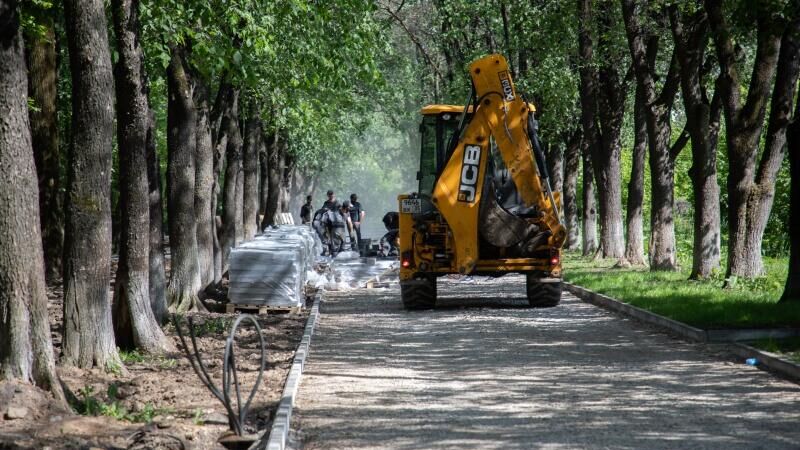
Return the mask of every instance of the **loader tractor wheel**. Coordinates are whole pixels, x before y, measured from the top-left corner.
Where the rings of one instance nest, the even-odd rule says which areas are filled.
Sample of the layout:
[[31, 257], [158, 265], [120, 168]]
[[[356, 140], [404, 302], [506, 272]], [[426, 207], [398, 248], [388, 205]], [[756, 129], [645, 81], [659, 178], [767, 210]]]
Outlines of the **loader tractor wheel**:
[[535, 275], [529, 274], [526, 277], [526, 291], [529, 304], [532, 307], [553, 307], [558, 305], [561, 299], [562, 291], [562, 284], [560, 281], [554, 282], [542, 282], [540, 278]]
[[400, 284], [402, 301], [405, 309], [412, 310], [431, 309], [435, 307], [436, 299], [436, 277], [426, 277], [417, 279], [401, 281]]

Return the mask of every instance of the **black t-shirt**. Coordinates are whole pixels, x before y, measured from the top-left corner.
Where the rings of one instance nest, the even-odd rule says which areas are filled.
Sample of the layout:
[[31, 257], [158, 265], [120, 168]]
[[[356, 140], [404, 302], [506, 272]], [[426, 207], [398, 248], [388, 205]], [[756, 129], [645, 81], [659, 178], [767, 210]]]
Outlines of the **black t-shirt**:
[[301, 219], [305, 222], [310, 222], [313, 209], [313, 208], [312, 204], [307, 203], [302, 206], [300, 214]]
[[336, 205], [337, 201], [336, 200], [330, 201], [332, 200], [326, 200], [323, 205], [322, 207], [326, 209], [336, 209]]
[[350, 216], [352, 222], [360, 222], [360, 218], [362, 210], [362, 208], [360, 202], [356, 201], [352, 202], [351, 203], [351, 207], [349, 212]]

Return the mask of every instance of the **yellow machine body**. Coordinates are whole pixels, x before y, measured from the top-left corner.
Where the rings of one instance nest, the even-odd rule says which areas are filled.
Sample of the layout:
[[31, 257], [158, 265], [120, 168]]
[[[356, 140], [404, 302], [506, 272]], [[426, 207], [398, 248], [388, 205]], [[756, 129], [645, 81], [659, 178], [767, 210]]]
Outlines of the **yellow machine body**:
[[[549, 195], [538, 170], [527, 128], [529, 114], [533, 114], [534, 108], [517, 95], [506, 60], [502, 55], [490, 55], [472, 63], [469, 69], [475, 92], [476, 106], [431, 105], [422, 109], [423, 117], [467, 114], [461, 134], [452, 140], [454, 144], [438, 171], [430, 197], [413, 194], [399, 196], [399, 240], [401, 260], [400, 281], [450, 273], [499, 275], [510, 272], [538, 273], [545, 277], [561, 277], [560, 250], [566, 234], [558, 215], [560, 196], [558, 192]], [[536, 241], [535, 249], [522, 253], [494, 247], [481, 240], [480, 217], [488, 166], [493, 151], [499, 156], [516, 188], [519, 200], [526, 207], [535, 208], [537, 215], [524, 219], [547, 238]], [[429, 214], [420, 214], [421, 205], [429, 201], [435, 211]]]

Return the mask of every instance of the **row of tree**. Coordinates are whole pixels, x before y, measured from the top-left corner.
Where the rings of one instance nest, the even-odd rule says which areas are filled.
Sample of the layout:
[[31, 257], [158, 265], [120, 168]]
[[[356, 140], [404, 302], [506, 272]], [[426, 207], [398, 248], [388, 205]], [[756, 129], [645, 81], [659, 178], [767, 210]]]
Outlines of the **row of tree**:
[[[48, 317], [46, 283], [63, 281], [62, 364], [111, 369], [121, 367], [118, 348], [158, 353], [172, 349], [161, 328], [169, 311], [181, 312], [203, 308], [203, 296], [221, 281], [231, 249], [288, 208], [289, 190], [306, 191], [314, 187], [308, 171], [318, 165], [321, 155], [359, 127], [364, 96], [384, 86], [373, 56], [380, 52], [380, 26], [373, 15], [374, 6], [367, 0], [321, 2], [112, 0], [108, 11], [103, 0], [64, 0], [63, 4], [0, 0], [0, 176], [2, 180], [0, 236], [0, 378], [33, 382], [64, 399], [56, 374]], [[112, 301], [110, 294], [112, 252], [118, 255]], [[164, 234], [168, 235], [170, 258], [165, 259]]]
[[[459, 102], [467, 88], [462, 73], [471, 60], [490, 51], [507, 54], [519, 89], [529, 94], [538, 106], [558, 189], [563, 190], [565, 219], [569, 234], [566, 247], [635, 265], [649, 264], [650, 270], [678, 270], [675, 206], [676, 162], [684, 151], [691, 152], [689, 172], [693, 230], [691, 279], [706, 279], [721, 266], [721, 255], [727, 255], [726, 279], [763, 275], [762, 242], [774, 202], [776, 181], [786, 158], [788, 132], [791, 137], [800, 68], [800, 3], [795, 0], [756, 1], [686, 0], [655, 1], [637, 0], [577, 0], [573, 2], [510, 2], [499, 0], [476, 1], [389, 2], [382, 7], [401, 22], [419, 48], [421, 62], [430, 67], [427, 79], [435, 100]], [[720, 190], [718, 176], [720, 157], [724, 163], [726, 189]], [[627, 159], [630, 171], [628, 189], [623, 193], [623, 164]], [[784, 202], [780, 217], [787, 218], [788, 205]], [[629, 157], [621, 158], [625, 147], [633, 149]], [[643, 219], [649, 209], [649, 224]]]

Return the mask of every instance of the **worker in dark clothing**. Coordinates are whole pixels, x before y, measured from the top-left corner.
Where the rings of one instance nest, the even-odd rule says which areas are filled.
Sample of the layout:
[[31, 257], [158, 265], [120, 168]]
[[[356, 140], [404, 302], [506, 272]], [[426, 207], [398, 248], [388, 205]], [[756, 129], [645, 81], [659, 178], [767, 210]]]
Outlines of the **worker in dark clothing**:
[[362, 207], [358, 199], [357, 194], [352, 193], [350, 197], [350, 208], [349, 212], [354, 231], [359, 243], [362, 239], [361, 232], [361, 225], [365, 216], [365, 212]]
[[321, 222], [324, 229], [325, 239], [322, 240], [328, 245], [328, 255], [335, 256], [340, 252], [346, 250], [347, 238], [347, 216], [341, 212], [347, 210], [336, 201], [332, 209], [327, 209], [322, 217]]
[[323, 208], [329, 209], [339, 209], [340, 206], [335, 197], [334, 191], [330, 190], [328, 190], [326, 196], [327, 194], [327, 200], [323, 203]]
[[314, 210], [312, 203], [312, 196], [308, 195], [306, 199], [306, 203], [301, 207], [300, 216], [302, 224], [308, 224], [312, 222], [312, 214]]

